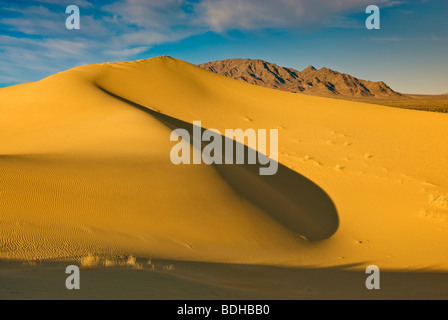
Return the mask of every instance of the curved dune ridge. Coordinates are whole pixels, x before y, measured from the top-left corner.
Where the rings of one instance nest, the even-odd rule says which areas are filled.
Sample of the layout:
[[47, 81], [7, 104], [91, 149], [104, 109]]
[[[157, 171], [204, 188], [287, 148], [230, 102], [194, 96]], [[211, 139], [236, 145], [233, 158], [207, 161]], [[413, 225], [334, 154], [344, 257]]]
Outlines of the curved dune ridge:
[[[430, 268], [448, 270], [448, 147], [442, 140], [448, 133], [448, 118], [446, 114], [427, 113], [277, 91], [244, 83], [218, 75], [177, 59], [160, 57], [146, 60], [88, 65], [57, 74], [37, 82], [0, 89], [0, 259], [32, 260], [37, 259], [71, 259], [92, 255], [106, 257], [129, 255], [175, 260], [304, 266], [328, 266], [371, 263], [387, 268], [403, 269]], [[173, 165], [170, 160], [170, 133], [175, 127], [191, 130], [193, 121], [201, 121], [203, 129], [279, 129], [279, 171], [275, 176], [259, 176], [254, 165]]]
[[[267, 176], [259, 174], [260, 163], [250, 164], [236, 164], [236, 158], [233, 164], [225, 164], [226, 155], [224, 150], [214, 150], [215, 154], [219, 155], [222, 160], [222, 164], [214, 164], [216, 169], [228, 184], [241, 196], [247, 199], [275, 218], [279, 222], [292, 231], [309, 240], [322, 240], [330, 237], [338, 229], [338, 216], [334, 205], [326, 193], [311, 181], [283, 165], [277, 163], [277, 173]], [[173, 130], [178, 129], [186, 129], [190, 136], [194, 137], [194, 125], [161, 113], [120, 97], [100, 87], [104, 92], [138, 109], [146, 112], [159, 120]], [[221, 146], [226, 146], [226, 139], [233, 143], [233, 149], [236, 150], [241, 143], [221, 135]], [[245, 154], [247, 157], [249, 147], [242, 145]], [[207, 144], [202, 142], [201, 152]], [[200, 128], [201, 136], [206, 129]], [[193, 147], [192, 139], [190, 140], [191, 150]], [[258, 152], [254, 151], [259, 159]]]

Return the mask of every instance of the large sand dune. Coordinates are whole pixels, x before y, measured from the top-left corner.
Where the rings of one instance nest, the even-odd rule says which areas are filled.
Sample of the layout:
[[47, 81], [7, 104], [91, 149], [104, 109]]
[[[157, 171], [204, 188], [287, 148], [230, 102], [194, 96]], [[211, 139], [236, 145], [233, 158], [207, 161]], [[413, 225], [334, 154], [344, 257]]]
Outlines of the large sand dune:
[[[382, 268], [398, 270], [430, 269], [448, 271], [448, 145], [443, 141], [448, 135], [448, 115], [390, 108], [381, 106], [288, 93], [255, 86], [224, 77], [168, 56], [147, 60], [84, 66], [54, 75], [38, 82], [0, 89], [0, 260], [77, 259], [90, 254], [106, 258], [127, 255], [185, 261], [317, 267], [376, 264]], [[170, 160], [172, 128], [191, 125], [196, 120], [202, 121], [203, 129], [254, 128], [279, 130], [279, 175], [264, 179], [252, 173], [248, 166], [173, 165]]]

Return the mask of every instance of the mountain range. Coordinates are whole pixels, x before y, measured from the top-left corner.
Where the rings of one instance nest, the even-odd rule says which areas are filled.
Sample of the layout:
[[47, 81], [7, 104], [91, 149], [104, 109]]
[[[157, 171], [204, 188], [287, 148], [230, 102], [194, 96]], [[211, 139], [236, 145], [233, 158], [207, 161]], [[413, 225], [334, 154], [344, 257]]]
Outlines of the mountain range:
[[376, 97], [387, 97], [400, 96], [401, 94], [395, 91], [382, 81], [375, 82], [359, 79], [348, 74], [342, 73], [326, 68], [317, 69], [310, 65], [302, 71], [284, 67], [258, 59], [229, 59], [199, 64], [201, 68], [235, 79], [261, 86], [296, 93], [304, 93], [316, 95], [333, 96]]

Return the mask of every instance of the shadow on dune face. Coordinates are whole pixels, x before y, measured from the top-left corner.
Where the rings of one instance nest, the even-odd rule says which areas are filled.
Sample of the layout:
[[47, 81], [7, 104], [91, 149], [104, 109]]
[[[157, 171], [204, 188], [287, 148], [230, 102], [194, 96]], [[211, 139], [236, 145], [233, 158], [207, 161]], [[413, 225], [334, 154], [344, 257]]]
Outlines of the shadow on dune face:
[[[336, 208], [330, 197], [315, 183], [303, 176], [279, 163], [277, 173], [273, 175], [259, 175], [260, 162], [256, 164], [213, 164], [213, 166], [223, 178], [239, 195], [243, 196], [290, 230], [309, 240], [315, 241], [329, 238], [338, 230], [339, 220]], [[147, 113], [154, 117], [171, 129], [185, 129], [193, 136], [193, 124], [171, 117], [121, 97], [98, 86], [99, 89], [110, 96]], [[249, 148], [236, 141], [232, 141], [234, 148], [238, 145], [243, 146], [245, 154], [249, 153]], [[229, 138], [222, 136], [222, 147]], [[201, 134], [207, 129], [201, 128]], [[225, 154], [220, 155], [224, 158]]]

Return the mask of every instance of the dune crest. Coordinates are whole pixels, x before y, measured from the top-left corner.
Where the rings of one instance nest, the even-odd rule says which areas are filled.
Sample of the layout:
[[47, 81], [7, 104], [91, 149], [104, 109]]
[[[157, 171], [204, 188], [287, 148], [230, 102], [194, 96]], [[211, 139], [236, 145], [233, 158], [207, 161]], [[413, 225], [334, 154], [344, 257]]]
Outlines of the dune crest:
[[[251, 202], [278, 221], [286, 228], [306, 239], [313, 240], [323, 240], [328, 238], [336, 232], [339, 222], [336, 208], [326, 193], [311, 181], [290, 169], [280, 164], [278, 172], [271, 176], [259, 176], [259, 164], [215, 164], [214, 167], [223, 178], [238, 194]], [[172, 129], [185, 129], [193, 136], [193, 124], [173, 118], [120, 97], [101, 88], [104, 92], [130, 105], [151, 115]], [[222, 141], [221, 145], [225, 145], [229, 138], [221, 136]], [[246, 155], [250, 147], [244, 146]], [[221, 152], [220, 157], [225, 158], [225, 154]], [[241, 143], [233, 141], [234, 146]], [[201, 128], [202, 133], [207, 129]]]

